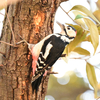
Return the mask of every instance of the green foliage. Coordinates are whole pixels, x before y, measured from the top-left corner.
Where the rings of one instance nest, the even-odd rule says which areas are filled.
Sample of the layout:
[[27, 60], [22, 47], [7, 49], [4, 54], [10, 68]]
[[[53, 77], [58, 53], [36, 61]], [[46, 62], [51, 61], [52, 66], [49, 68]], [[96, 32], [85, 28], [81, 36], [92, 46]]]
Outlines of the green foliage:
[[84, 18], [82, 19], [86, 22], [85, 23], [87, 26], [90, 32], [90, 34], [91, 42], [94, 48], [94, 53], [95, 53], [99, 43], [99, 32], [97, 27], [90, 19], [86, 18], [81, 15], [82, 16], [78, 15], [80, 16], [77, 15], [75, 19], [78, 20], [76, 19]]
[[[99, 38], [100, 30], [100, 26], [97, 26], [100, 25], [100, 23], [94, 15], [86, 8], [80, 5], [77, 5], [73, 7], [70, 11], [74, 10], [74, 12], [75, 16], [76, 16], [74, 21], [79, 25], [73, 25], [69, 24], [72, 26], [77, 30], [77, 35], [75, 39], [65, 48], [64, 53], [66, 53], [68, 56], [71, 51], [72, 51], [76, 52], [81, 55], [90, 56], [90, 52], [80, 47], [80, 44], [85, 41], [91, 42], [92, 46], [93, 44], [94, 50], [94, 55], [96, 51], [99, 44]], [[86, 69], [87, 75], [89, 82], [94, 89], [95, 95], [95, 97], [97, 97], [98, 83], [96, 77], [94, 66], [87, 62], [89, 61], [86, 58], [85, 60], [87, 64], [86, 65]], [[91, 19], [93, 19], [98, 25], [95, 24]]]
[[75, 18], [75, 20], [78, 19], [83, 18], [83, 16], [79, 14], [79, 16], [78, 14]]
[[84, 20], [90, 31], [91, 42], [94, 48], [94, 53], [95, 53], [99, 43], [99, 33], [97, 27], [90, 19], [86, 18], [84, 18]]
[[98, 23], [100, 24], [100, 23], [96, 18], [88, 9], [83, 6], [79, 5], [77, 5], [73, 7], [70, 11], [72, 10], [76, 10], [80, 11], [84, 13], [90, 17]]

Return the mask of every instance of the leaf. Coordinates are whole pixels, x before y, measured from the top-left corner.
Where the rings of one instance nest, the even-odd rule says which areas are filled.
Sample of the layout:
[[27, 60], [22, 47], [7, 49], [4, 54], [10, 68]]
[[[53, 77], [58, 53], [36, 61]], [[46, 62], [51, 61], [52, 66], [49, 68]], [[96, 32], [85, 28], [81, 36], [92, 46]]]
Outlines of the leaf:
[[91, 42], [94, 48], [94, 53], [95, 53], [99, 43], [99, 34], [97, 26], [89, 19], [88, 18], [84, 18], [84, 20], [90, 31]]
[[84, 13], [90, 17], [98, 23], [100, 24], [100, 23], [96, 18], [88, 9], [81, 5], [77, 5], [73, 7], [72, 8], [70, 11], [73, 10], [78, 10]]
[[[90, 19], [83, 17], [85, 18], [83, 18], [90, 31], [90, 40], [94, 48], [94, 55], [95, 53], [99, 43], [99, 32], [97, 27]], [[81, 18], [81, 17], [80, 16], [80, 18]]]
[[77, 24], [81, 26], [84, 30], [87, 30], [87, 28], [84, 21], [82, 20], [84, 19], [76, 19], [78, 20], [74, 20]]
[[100, 9], [100, 0], [98, 0], [96, 3], [99, 9]]
[[100, 36], [100, 26], [96, 27], [98, 28], [99, 34]]
[[95, 10], [97, 11], [93, 12], [93, 14], [100, 22], [100, 10]]
[[83, 16], [79, 14], [79, 16], [78, 14], [75, 18], [75, 20], [78, 19], [83, 18]]
[[72, 42], [67, 46], [65, 50], [66, 50], [66, 53], [67, 55], [76, 48], [77, 45], [83, 41], [86, 37], [86, 35], [87, 31], [85, 32], [80, 32]]
[[75, 10], [71, 11], [73, 12], [75, 16], [80, 15], [84, 16], [82, 17], [87, 17], [87, 15], [79, 11]]
[[89, 34], [85, 39], [84, 41], [86, 41], [91, 42], [91, 38]]
[[98, 84], [95, 73], [95, 70], [93, 66], [87, 62], [86, 67], [87, 76], [89, 81], [89, 82], [94, 89], [95, 95], [95, 99], [97, 96]]
[[78, 24], [84, 29], [85, 29], [86, 31], [87, 27], [83, 19], [82, 18], [86, 17], [84, 16], [83, 16], [79, 14], [77, 15], [76, 16], [74, 21]]
[[[82, 13], [82, 12], [75, 10], [73, 12], [76, 17], [75, 18], [75, 22], [81, 26], [81, 27], [86, 28], [85, 22], [84, 22], [82, 18], [87, 17], [87, 15]], [[77, 19], [77, 20], [76, 21], [76, 19]]]
[[82, 55], [87, 55], [85, 56], [90, 55], [90, 52], [80, 47], [76, 47], [73, 51], [78, 53]]

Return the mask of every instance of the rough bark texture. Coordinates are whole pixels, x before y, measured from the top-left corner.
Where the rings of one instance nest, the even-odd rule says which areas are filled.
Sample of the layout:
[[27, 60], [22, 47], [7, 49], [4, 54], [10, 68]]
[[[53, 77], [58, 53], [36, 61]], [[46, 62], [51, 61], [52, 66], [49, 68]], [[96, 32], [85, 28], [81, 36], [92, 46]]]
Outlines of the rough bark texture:
[[[0, 100], [44, 100], [47, 89], [47, 87], [49, 76], [48, 76], [43, 79], [39, 89], [37, 97], [36, 94], [32, 94], [31, 83], [31, 73], [32, 75], [31, 68], [31, 61], [32, 61], [29, 50], [28, 49], [26, 44], [24, 43], [18, 45], [18, 48], [12, 47], [3, 43], [0, 43], [0, 52], [2, 52], [5, 54], [0, 54]], [[7, 7], [7, 11], [12, 27], [15, 37], [15, 42], [17, 42], [21, 40], [19, 36], [17, 35], [19, 34], [27, 41], [30, 43], [34, 43], [34, 44], [38, 42], [46, 36], [46, 35], [54, 33], [53, 32], [53, 28], [54, 16], [57, 8], [62, 1], [67, 1], [65, 0], [24, 0], [16, 4], [10, 5]], [[9, 23], [9, 21], [6, 15], [4, 22], [4, 26], [2, 31], [2, 35], [0, 40], [5, 41], [12, 44], [14, 43], [14, 41]]]

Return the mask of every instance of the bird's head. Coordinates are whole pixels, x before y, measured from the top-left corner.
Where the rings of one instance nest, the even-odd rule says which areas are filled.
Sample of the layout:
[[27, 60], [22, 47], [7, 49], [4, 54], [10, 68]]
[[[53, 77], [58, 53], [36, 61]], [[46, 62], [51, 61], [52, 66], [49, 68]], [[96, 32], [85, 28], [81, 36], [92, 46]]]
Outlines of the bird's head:
[[58, 22], [56, 23], [61, 27], [61, 31], [62, 30], [60, 34], [65, 35], [71, 39], [71, 38], [75, 38], [77, 33], [76, 29], [73, 27], [69, 25], [65, 25]]

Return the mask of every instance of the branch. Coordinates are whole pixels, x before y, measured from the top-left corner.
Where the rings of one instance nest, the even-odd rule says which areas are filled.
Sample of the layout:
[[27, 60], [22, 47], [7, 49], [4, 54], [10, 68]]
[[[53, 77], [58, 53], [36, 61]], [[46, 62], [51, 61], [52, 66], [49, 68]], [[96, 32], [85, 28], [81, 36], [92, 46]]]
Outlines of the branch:
[[47, 74], [58, 74], [58, 72], [54, 72], [48, 71]]
[[98, 67], [93, 65], [94, 67], [100, 70], [100, 68]]
[[0, 12], [1, 15], [5, 16], [5, 15]]
[[0, 51], [1, 54], [4, 55], [6, 54]]
[[38, 75], [32, 77], [31, 83], [35, 81], [37, 79], [43, 74], [40, 73], [46, 71], [44, 70], [48, 67], [48, 63], [42, 70], [36, 71]]
[[72, 18], [72, 21], [81, 26], [81, 25], [74, 20], [73, 19], [68, 13], [70, 12], [66, 12], [61, 6], [62, 5], [58, 6], [68, 15], [71, 20]]
[[70, 1], [68, 0], [61, 0], [61, 2]]
[[25, 42], [28, 46], [29, 44], [24, 38], [23, 39], [21, 35], [17, 33], [17, 35], [23, 40], [15, 44], [21, 44], [19, 43]]
[[66, 55], [67, 54], [63, 54], [59, 57], [65, 57]]
[[90, 57], [86, 59], [83, 57], [72, 57], [69, 59], [79, 59], [86, 60], [87, 61]]
[[[7, 12], [6, 13], [7, 17], [11, 30], [13, 37], [14, 44], [14, 45], [4, 42], [5, 41], [0, 41], [1, 42], [14, 47], [18, 47], [17, 46], [13, 46], [15, 45], [15, 39], [14, 32], [13, 32], [11, 23]], [[0, 12], [1, 15], [5, 16], [5, 15]]]
[[[37, 79], [43, 74], [40, 73], [36, 76], [32, 77], [31, 82], [31, 83], [35, 81]], [[58, 74], [58, 72], [54, 72], [48, 71], [47, 74]], [[42, 69], [41, 73], [43, 71]]]
[[99, 100], [100, 98], [99, 96], [96, 100]]
[[21, 40], [23, 41], [20, 41], [16, 43], [17, 45], [21, 43], [25, 42], [25, 40]]
[[69, 13], [65, 11], [61, 6], [62, 5], [58, 6], [70, 17], [73, 21], [74, 22], [77, 24], [79, 24], [73, 20], [72, 17], [68, 14]]
[[[88, 61], [91, 57], [86, 58], [82, 57], [73, 57], [69, 59], [81, 59], [86, 61], [87, 63]], [[93, 65], [94, 67], [100, 70], [100, 68], [96, 66]], [[100, 53], [99, 51], [97, 54]]]
[[41, 76], [40, 72], [37, 76], [33, 76], [31, 80], [31, 84], [33, 82]]
[[7, 11], [6, 12], [7, 17], [11, 30], [11, 31], [13, 38], [14, 46], [15, 44], [15, 37], [12, 27], [9, 17]]
[[18, 47], [14, 45], [3, 41], [0, 41], [2, 43], [9, 45], [13, 47]]

